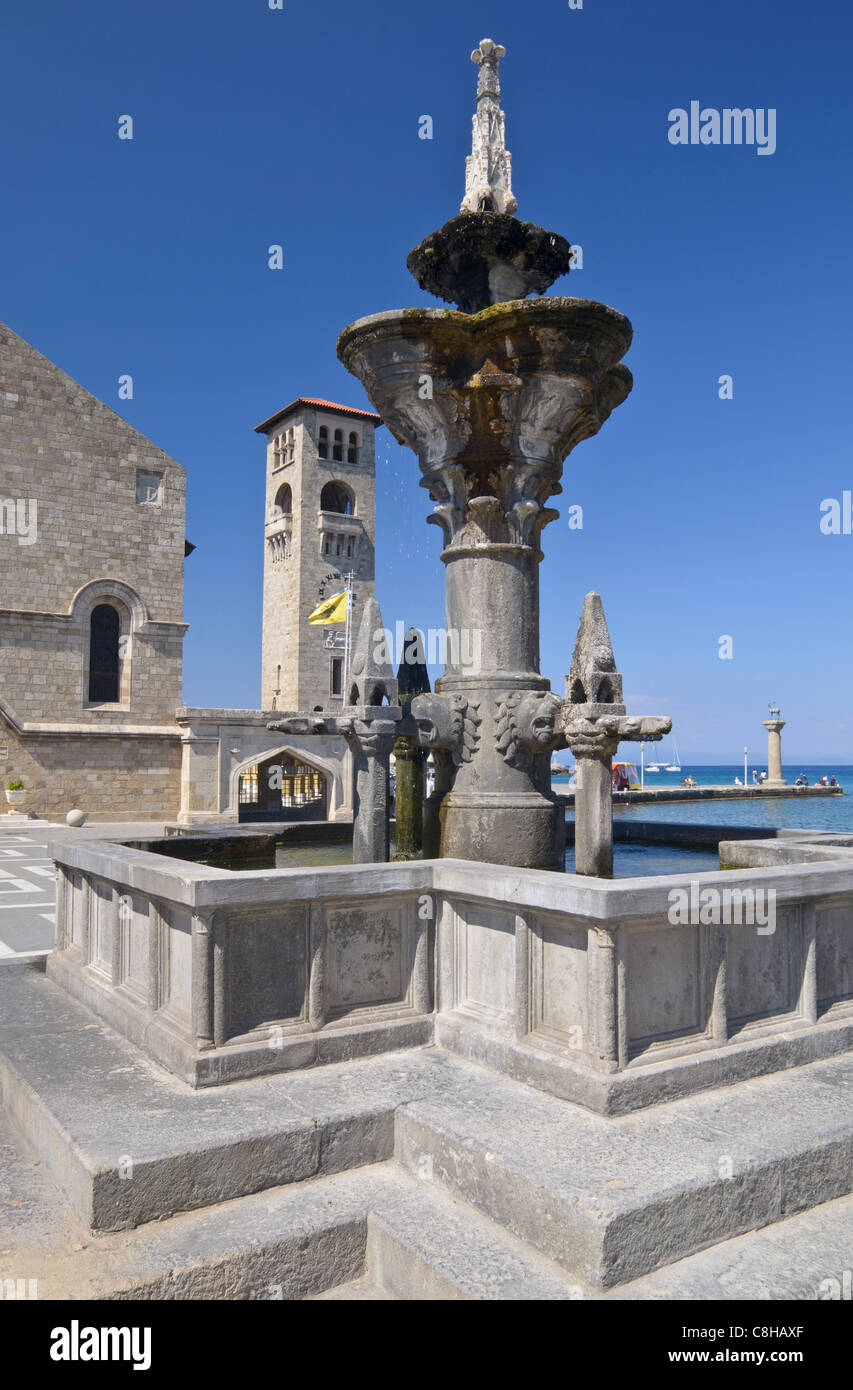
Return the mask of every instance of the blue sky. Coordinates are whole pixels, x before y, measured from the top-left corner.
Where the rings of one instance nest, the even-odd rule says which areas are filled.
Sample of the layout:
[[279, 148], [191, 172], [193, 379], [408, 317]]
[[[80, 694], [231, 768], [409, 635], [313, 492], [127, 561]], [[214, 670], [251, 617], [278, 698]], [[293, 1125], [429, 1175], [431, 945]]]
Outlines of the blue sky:
[[[407, 251], [459, 209], [477, 77], [468, 53], [487, 34], [508, 48], [501, 79], [519, 214], [582, 245], [585, 265], [551, 290], [611, 303], [634, 322], [633, 396], [566, 461], [560, 519], [545, 530], [542, 572], [542, 670], [561, 691], [585, 592], [600, 590], [633, 711], [673, 715], [682, 760], [737, 761], [746, 742], [760, 758], [768, 700], [782, 704], [790, 761], [853, 762], [853, 671], [848, 622], [853, 537], [820, 533], [820, 501], [853, 488], [849, 423], [850, 187], [852, 18], [845, 3], [726, 0], [708, 6], [676, 0], [565, 3], [295, 4], [273, 12], [266, 0], [148, 0], [143, 4], [6, 1], [2, 66], [2, 319], [186, 466], [189, 486], [188, 536], [199, 547], [187, 564], [184, 700], [189, 704], [254, 707], [259, 700], [264, 444], [251, 428], [300, 393], [365, 406], [363, 390], [335, 359], [336, 334], [357, 316], [430, 302], [404, 268]], [[444, 611], [439, 529], [424, 524], [429, 507], [414, 456], [379, 431], [377, 590], [387, 625], [441, 626]], [[753, 146], [672, 146], [667, 113], [694, 100], [706, 107], [775, 108], [777, 152], [762, 158]], [[284, 245], [284, 270], [267, 269], [267, 246]], [[117, 377], [133, 374], [134, 400], [117, 400]], [[566, 507], [583, 506], [584, 530], [568, 530]], [[116, 138], [120, 115], [134, 116], [134, 141]], [[418, 139], [420, 115], [433, 116], [434, 140]], [[718, 399], [718, 377], [733, 376], [733, 400]], [[719, 660], [720, 636], [733, 638], [733, 660]]]

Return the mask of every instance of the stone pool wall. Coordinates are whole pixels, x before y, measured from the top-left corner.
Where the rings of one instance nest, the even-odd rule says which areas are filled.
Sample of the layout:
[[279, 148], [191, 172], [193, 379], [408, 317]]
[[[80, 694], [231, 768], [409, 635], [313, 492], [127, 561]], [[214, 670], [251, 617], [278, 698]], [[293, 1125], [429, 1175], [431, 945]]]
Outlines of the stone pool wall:
[[57, 940], [47, 974], [167, 1068], [195, 1086], [435, 1042], [474, 1061], [605, 1113], [616, 1113], [684, 1093], [848, 1050], [853, 1039], [853, 860], [615, 881], [444, 860], [334, 868], [230, 872], [91, 840], [51, 846], [58, 867]]

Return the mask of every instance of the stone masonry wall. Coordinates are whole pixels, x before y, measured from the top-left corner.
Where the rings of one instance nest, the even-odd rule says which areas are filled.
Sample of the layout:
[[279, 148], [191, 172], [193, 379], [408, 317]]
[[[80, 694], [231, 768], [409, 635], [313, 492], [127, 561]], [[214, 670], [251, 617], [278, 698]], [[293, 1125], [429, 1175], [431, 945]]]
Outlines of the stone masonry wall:
[[[0, 715], [0, 784], [4, 788], [9, 780], [23, 779], [27, 792], [26, 803], [15, 810], [34, 811], [42, 818], [61, 821], [72, 807], [83, 810], [92, 820], [146, 820], [175, 819], [180, 805], [181, 744], [177, 729], [175, 736], [103, 736], [95, 734], [20, 737]], [[0, 796], [0, 816], [9, 809]]]
[[[39, 720], [84, 723], [171, 723], [181, 699], [181, 666], [185, 501], [184, 468], [11, 331], [0, 324], [0, 696], [23, 723]], [[93, 605], [113, 600], [122, 618], [122, 635], [129, 636], [120, 703], [101, 713], [88, 710], [88, 619]], [[137, 501], [139, 474], [159, 477], [159, 494], [155, 502]]]

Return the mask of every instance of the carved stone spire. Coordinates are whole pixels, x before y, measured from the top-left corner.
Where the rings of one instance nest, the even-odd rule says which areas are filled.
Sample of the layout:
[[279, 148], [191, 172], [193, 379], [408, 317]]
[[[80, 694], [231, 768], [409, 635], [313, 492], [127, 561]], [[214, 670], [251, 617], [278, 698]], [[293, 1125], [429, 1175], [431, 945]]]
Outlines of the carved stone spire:
[[600, 596], [595, 592], [589, 592], [585, 598], [570, 670], [566, 680], [566, 700], [575, 705], [595, 704], [608, 706], [607, 713], [625, 715], [626, 709], [622, 702], [622, 679], [617, 670], [610, 637]]
[[612, 761], [620, 741], [658, 741], [673, 728], [671, 718], [656, 716], [628, 716], [623, 702], [622, 679], [618, 672], [601, 599], [597, 593], [591, 592], [585, 597], [571, 668], [566, 680], [566, 697], [557, 726], [575, 758], [575, 873], [611, 878], [613, 866], [612, 811]]
[[371, 596], [365, 603], [356, 640], [354, 644], [348, 672], [349, 691], [344, 693], [348, 706], [381, 706], [385, 699], [389, 705], [398, 706], [398, 685], [393, 673], [385, 641], [385, 631], [378, 601]]
[[466, 181], [465, 194], [460, 209], [461, 213], [493, 212], [504, 214], [513, 214], [518, 206], [511, 187], [511, 157], [505, 146], [505, 117], [500, 107], [499, 61], [507, 51], [486, 37], [471, 54], [471, 60], [478, 65], [477, 109], [473, 119], [472, 153], [466, 160]]

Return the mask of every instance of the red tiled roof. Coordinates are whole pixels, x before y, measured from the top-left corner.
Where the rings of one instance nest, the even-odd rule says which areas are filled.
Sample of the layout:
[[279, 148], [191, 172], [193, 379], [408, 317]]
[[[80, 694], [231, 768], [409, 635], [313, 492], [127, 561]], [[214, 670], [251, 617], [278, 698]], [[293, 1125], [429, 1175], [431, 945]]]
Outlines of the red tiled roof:
[[278, 423], [291, 413], [303, 406], [316, 407], [341, 415], [375, 421], [378, 425], [382, 424], [381, 417], [376, 413], [357, 408], [352, 408], [319, 398], [311, 398], [299, 397], [283, 409], [254, 428], [255, 432], [265, 432]]

